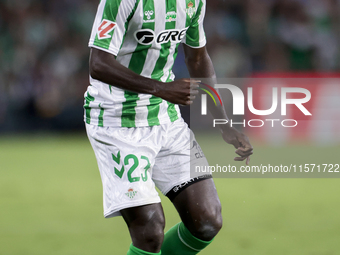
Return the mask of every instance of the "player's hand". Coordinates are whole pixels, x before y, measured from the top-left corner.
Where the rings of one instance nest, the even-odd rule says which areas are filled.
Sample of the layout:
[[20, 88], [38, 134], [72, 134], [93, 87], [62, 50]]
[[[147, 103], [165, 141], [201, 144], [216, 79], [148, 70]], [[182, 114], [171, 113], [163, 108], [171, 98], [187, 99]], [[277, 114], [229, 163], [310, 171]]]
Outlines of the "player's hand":
[[199, 80], [187, 79], [181, 79], [168, 83], [164, 83], [159, 86], [158, 90], [155, 95], [162, 98], [167, 101], [176, 104], [184, 105], [188, 105], [192, 104], [198, 93], [198, 89], [200, 81]]
[[229, 144], [232, 144], [237, 150], [234, 152], [240, 156], [233, 159], [236, 161], [242, 161], [246, 160], [246, 164], [248, 165], [250, 160], [250, 155], [254, 154], [253, 153], [253, 148], [249, 141], [248, 137], [234, 128], [233, 127], [229, 127], [223, 130], [222, 131], [222, 136], [225, 141]]

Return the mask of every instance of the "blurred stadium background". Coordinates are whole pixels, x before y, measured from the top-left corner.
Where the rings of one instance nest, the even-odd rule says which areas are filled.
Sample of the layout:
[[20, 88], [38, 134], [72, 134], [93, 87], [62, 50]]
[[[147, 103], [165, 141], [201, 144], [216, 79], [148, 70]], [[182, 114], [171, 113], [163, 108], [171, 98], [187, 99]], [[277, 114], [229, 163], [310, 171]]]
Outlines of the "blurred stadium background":
[[[88, 84], [88, 51], [87, 44], [98, 0], [52, 0], [48, 1], [30, 0], [0, 0], [0, 7], [0, 125], [0, 132], [18, 131], [83, 129], [82, 110], [83, 94]], [[226, 77], [247, 77], [253, 73], [266, 72], [337, 72], [340, 68], [340, 21], [340, 0], [299, 0], [294, 1], [264, 0], [227, 0], [210, 0], [208, 4], [205, 25], [208, 42], [207, 46], [219, 78]], [[174, 71], [177, 77], [188, 77], [181, 50]]]
[[[127, 229], [121, 219], [102, 219], [101, 186], [94, 155], [85, 135], [83, 120], [83, 95], [88, 85], [88, 50], [87, 45], [98, 0], [0, 0], [0, 241], [0, 254], [125, 254], [130, 242]], [[207, 48], [212, 58], [218, 77], [234, 77], [243, 78], [258, 75], [273, 75], [317, 77], [340, 76], [340, 0], [207, 0], [208, 4], [205, 25], [208, 42]], [[217, 186], [223, 207], [225, 226], [216, 240], [203, 254], [281, 254], [332, 255], [340, 254], [339, 184], [338, 179], [216, 179]], [[269, 159], [289, 162], [298, 160], [307, 163], [338, 163], [340, 128], [330, 121], [331, 130], [325, 143], [312, 144], [309, 138], [300, 144], [284, 143], [279, 147], [268, 144], [256, 133], [253, 137], [256, 141], [252, 163], [256, 164]], [[215, 151], [225, 151], [226, 155], [232, 155], [233, 149], [217, 142], [216, 138], [199, 134], [201, 146], [208, 148], [217, 144]], [[167, 221], [166, 230], [180, 219], [167, 199], [163, 198]], [[188, 76], [185, 66], [183, 51], [180, 50], [174, 72], [178, 78]], [[329, 119], [338, 120], [340, 105]], [[214, 151], [209, 150], [210, 156], [214, 158]], [[188, 110], [184, 108], [183, 115], [187, 116]]]

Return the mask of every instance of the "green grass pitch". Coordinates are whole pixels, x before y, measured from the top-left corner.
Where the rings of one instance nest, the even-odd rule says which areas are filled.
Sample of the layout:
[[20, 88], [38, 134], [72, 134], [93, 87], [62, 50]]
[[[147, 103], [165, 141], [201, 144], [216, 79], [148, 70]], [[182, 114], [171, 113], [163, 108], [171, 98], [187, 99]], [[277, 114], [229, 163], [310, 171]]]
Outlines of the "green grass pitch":
[[[130, 241], [127, 228], [121, 218], [104, 219], [102, 215], [102, 187], [94, 155], [85, 135], [50, 136], [0, 137], [0, 255], [80, 255], [100, 254], [105, 255], [115, 255], [126, 254]], [[201, 255], [219, 254], [238, 255], [340, 255], [340, 179], [224, 179], [215, 180], [223, 207], [224, 227], [211, 245]], [[255, 146], [255, 153], [252, 159], [252, 164], [258, 164], [264, 160], [273, 159], [279, 155], [293, 156], [308, 162], [319, 157], [321, 152], [325, 160], [333, 161], [328, 163], [339, 163], [339, 147], [297, 146], [274, 148], [262, 146]], [[166, 216], [166, 230], [179, 221], [179, 217], [169, 201], [162, 196], [163, 204]], [[225, 151], [225, 161], [233, 159], [233, 149], [219, 142], [215, 151]], [[202, 136], [200, 142], [203, 148], [210, 146], [216, 140]], [[213, 157], [213, 150], [206, 153]]]

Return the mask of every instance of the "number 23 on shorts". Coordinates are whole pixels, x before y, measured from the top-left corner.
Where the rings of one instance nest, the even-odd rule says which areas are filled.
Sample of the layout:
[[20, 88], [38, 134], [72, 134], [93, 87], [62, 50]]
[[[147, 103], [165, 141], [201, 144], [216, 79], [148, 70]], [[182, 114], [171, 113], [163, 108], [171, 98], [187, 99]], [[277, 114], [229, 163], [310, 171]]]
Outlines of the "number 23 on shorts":
[[[130, 183], [142, 181], [145, 182], [148, 180], [148, 169], [149, 171], [151, 165], [149, 160], [148, 157], [142, 155], [139, 159], [135, 154], [129, 154], [124, 157], [124, 158], [125, 159], [121, 158], [121, 153], [122, 152], [118, 151], [117, 155], [111, 153], [113, 161], [118, 165], [119, 165], [118, 168], [114, 167], [114, 173], [121, 179], [122, 179], [125, 172]], [[134, 171], [139, 167], [143, 167], [145, 171], [141, 173], [139, 177]], [[127, 169], [127, 174], [126, 172]]]

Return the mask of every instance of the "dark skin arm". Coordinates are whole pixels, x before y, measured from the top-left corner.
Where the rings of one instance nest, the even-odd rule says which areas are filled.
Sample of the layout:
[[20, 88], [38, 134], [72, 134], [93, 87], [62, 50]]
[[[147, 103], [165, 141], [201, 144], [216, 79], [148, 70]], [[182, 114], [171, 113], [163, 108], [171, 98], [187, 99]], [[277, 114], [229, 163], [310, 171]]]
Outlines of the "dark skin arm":
[[147, 78], [137, 74], [122, 65], [116, 60], [114, 55], [98, 49], [92, 48], [90, 54], [90, 60], [89, 65], [91, 77], [98, 80], [125, 90], [127, 90], [138, 93], [142, 93], [154, 95], [174, 104], [186, 105], [190, 105], [193, 101], [198, 93], [198, 85], [196, 82], [189, 79], [182, 79], [168, 83], [164, 83], [159, 81]]
[[[183, 44], [184, 48], [186, 65], [189, 71], [190, 76], [193, 77], [207, 78], [209, 84], [213, 86], [213, 88], [216, 83], [216, 77], [212, 62], [209, 56], [205, 47], [196, 49]], [[250, 157], [253, 153], [253, 148], [250, 143], [248, 137], [234, 128], [227, 125], [221, 125], [220, 129], [222, 134], [223, 139], [229, 144], [231, 144], [237, 149], [236, 152], [239, 156], [234, 158], [235, 161], [242, 161], [246, 159], [246, 164], [249, 164]], [[207, 100], [208, 108], [210, 112], [215, 119], [228, 119], [224, 108], [220, 105], [216, 107], [211, 100]]]
[[[190, 105], [193, 101], [198, 93], [198, 81], [187, 79], [181, 79], [169, 83], [165, 83], [144, 77], [137, 74], [117, 62], [114, 55], [98, 49], [92, 48], [90, 54], [90, 60], [89, 64], [90, 70], [90, 74], [93, 78], [123, 89], [138, 93], [152, 94], [174, 104], [186, 105]], [[198, 49], [194, 49], [184, 46], [187, 64], [191, 77], [195, 77], [210, 78], [214, 81], [215, 75], [214, 70], [210, 59], [204, 48]], [[232, 144], [237, 148], [236, 153], [241, 156], [234, 159], [240, 161], [248, 158], [247, 162], [249, 161], [249, 157], [252, 153], [252, 148], [247, 137], [233, 128], [223, 125], [222, 132], [222, 136], [227, 143]], [[220, 119], [227, 118], [223, 107], [218, 108], [210, 106], [211, 102], [208, 101], [208, 107], [214, 117]]]

